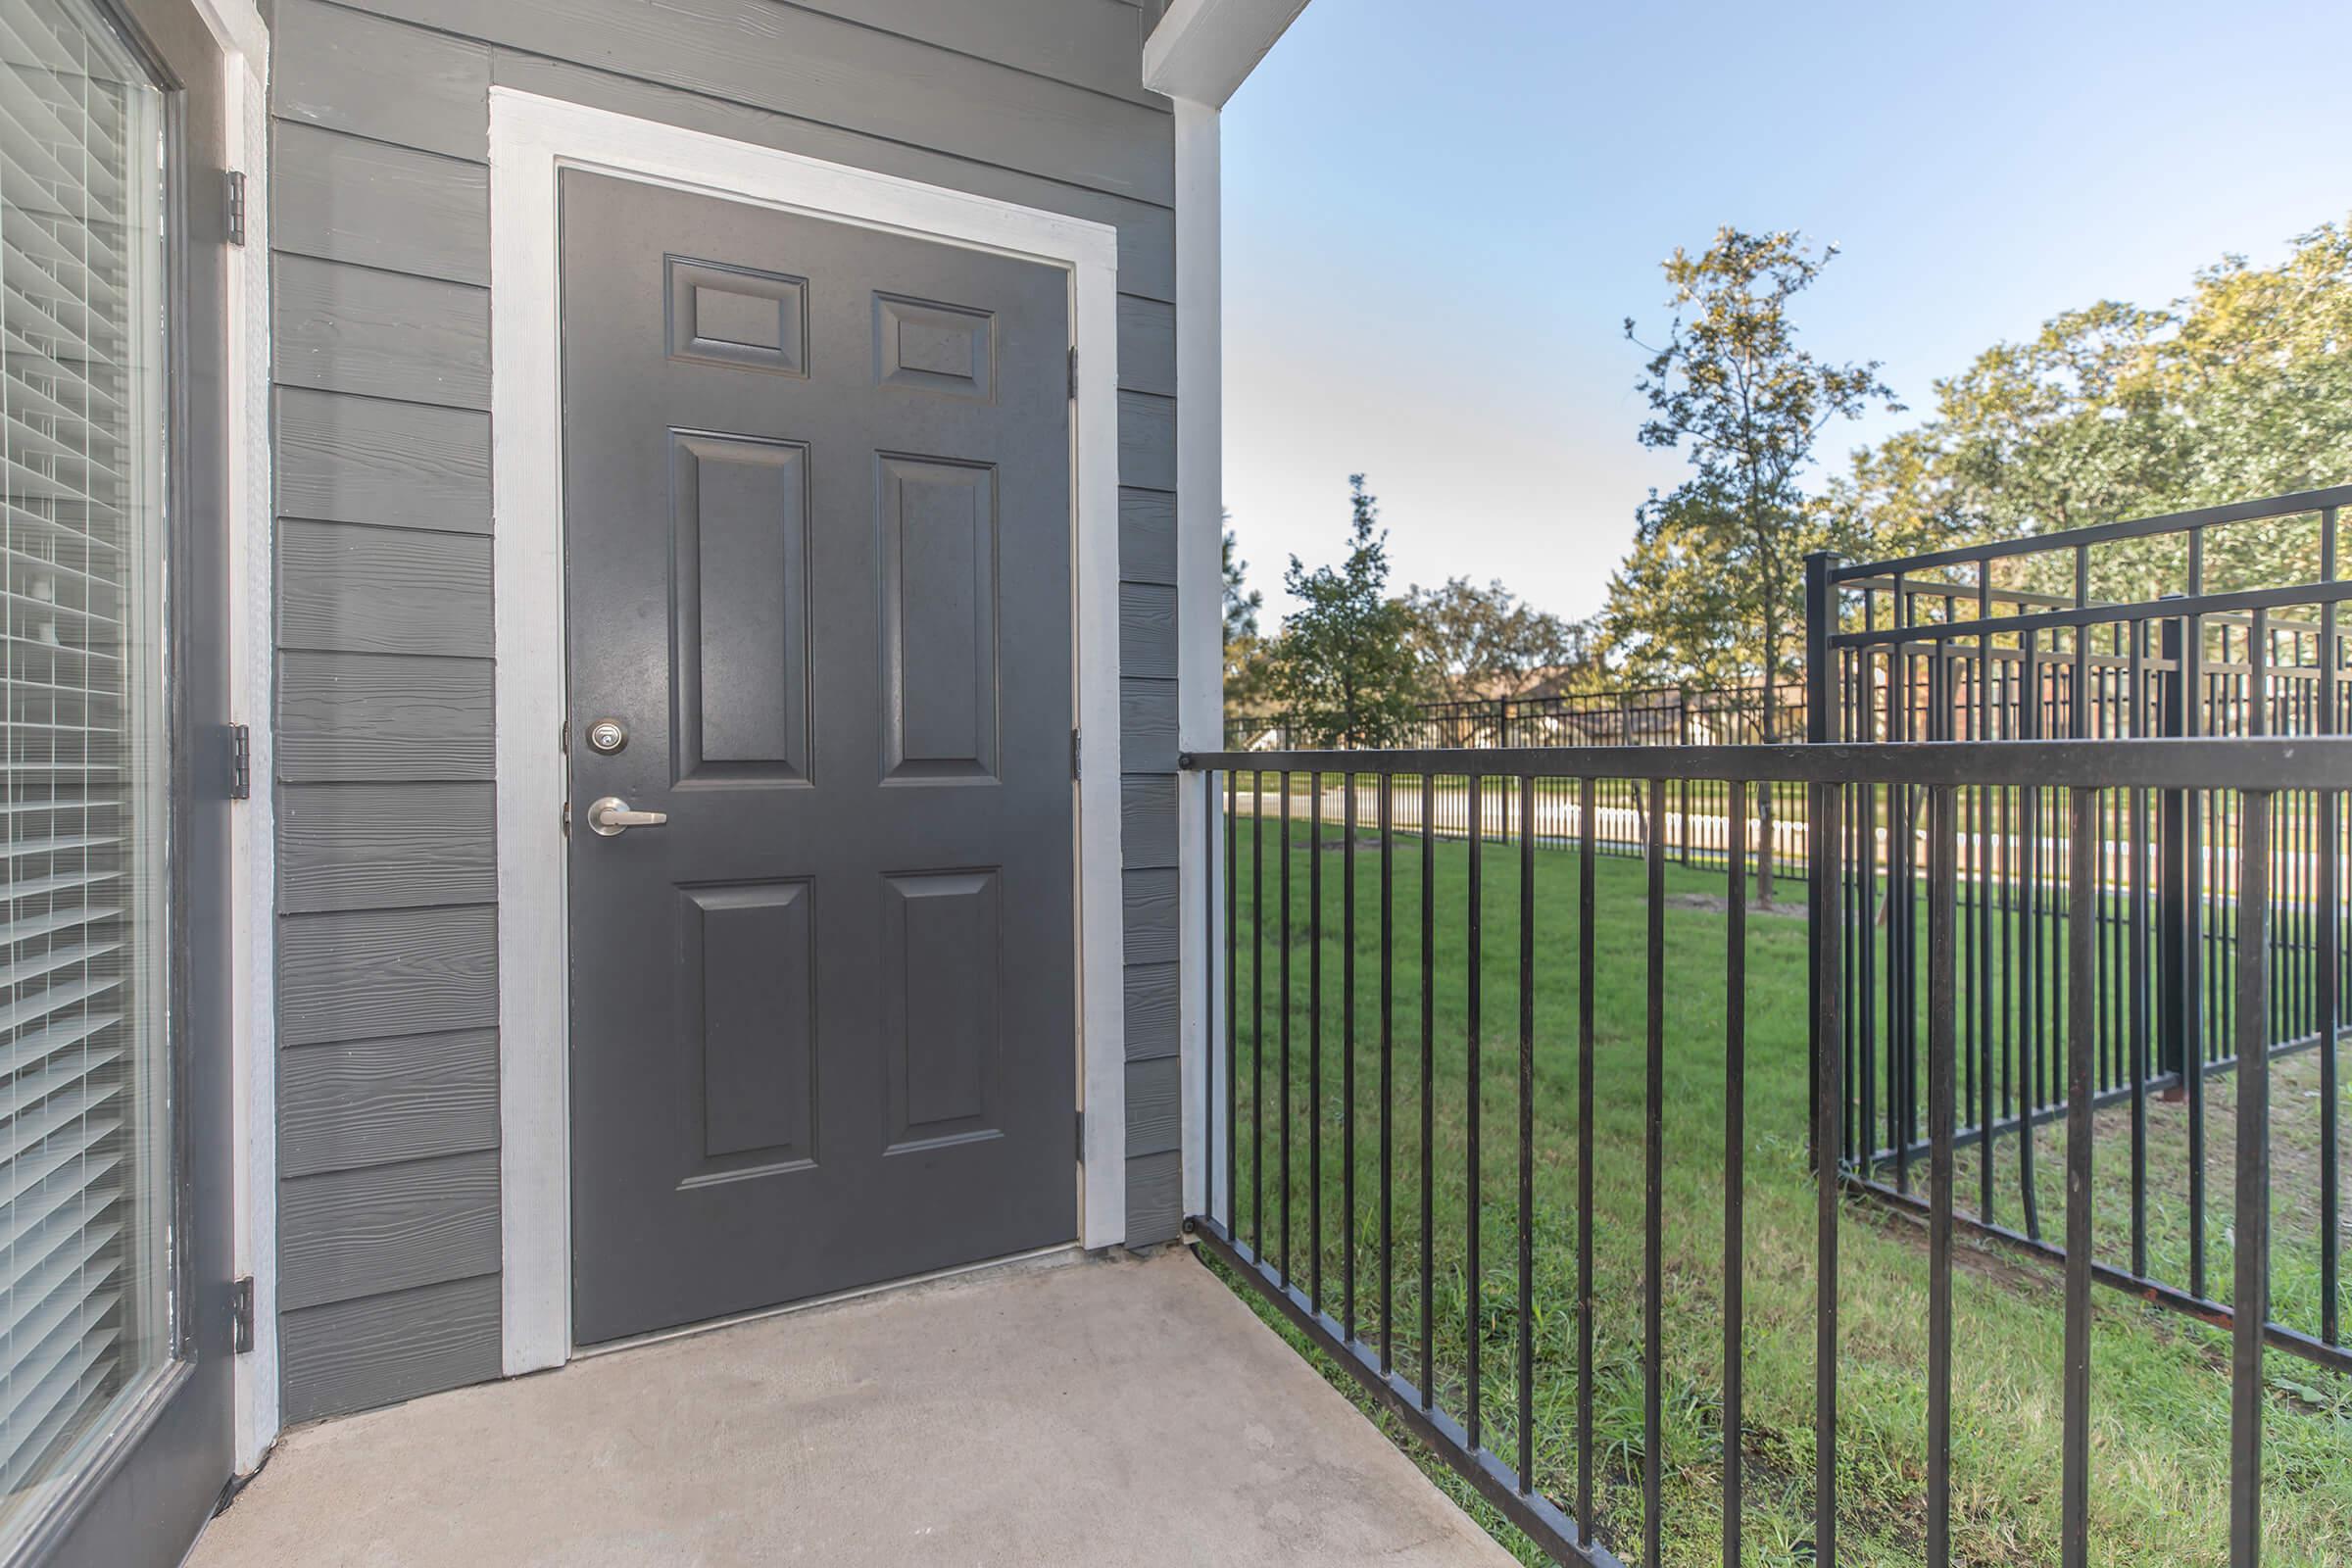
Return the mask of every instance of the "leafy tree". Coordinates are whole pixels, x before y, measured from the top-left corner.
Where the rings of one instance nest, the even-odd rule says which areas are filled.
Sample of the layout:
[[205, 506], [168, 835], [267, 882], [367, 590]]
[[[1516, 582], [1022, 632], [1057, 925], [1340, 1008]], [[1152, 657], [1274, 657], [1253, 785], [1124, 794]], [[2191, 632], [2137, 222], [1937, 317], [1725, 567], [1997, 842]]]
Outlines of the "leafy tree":
[[1372, 748], [1396, 744], [1413, 715], [1420, 693], [1412, 612], [1387, 594], [1386, 529], [1379, 527], [1376, 499], [1365, 491], [1363, 474], [1349, 475], [1352, 516], [1348, 554], [1340, 564], [1310, 569], [1292, 556], [1284, 583], [1300, 607], [1285, 618], [1271, 667], [1271, 690], [1299, 739], [1311, 746]]
[[1590, 627], [1527, 605], [1495, 579], [1482, 588], [1465, 577], [1453, 577], [1436, 589], [1409, 588], [1404, 601], [1414, 617], [1416, 642], [1428, 686], [1447, 701], [1505, 699], [1523, 696], [1541, 684], [1572, 676], [1595, 662]]
[[1874, 401], [1899, 412], [1877, 364], [1826, 365], [1797, 344], [1790, 303], [1817, 280], [1836, 249], [1816, 253], [1794, 232], [1751, 234], [1727, 226], [1696, 256], [1679, 247], [1663, 268], [1676, 317], [1662, 346], [1642, 345], [1629, 317], [1626, 336], [1651, 354], [1638, 387], [1651, 408], [1639, 435], [1645, 447], [1684, 451], [1693, 471], [1687, 481], [1639, 509], [1636, 548], [1612, 583], [1606, 616], [1610, 637], [1646, 674], [1761, 683], [1767, 693], [1793, 674], [1803, 555], [1821, 544], [1826, 524], [1799, 485], [1821, 433], [1834, 419], [1859, 416]]
[[[2233, 255], [2196, 274], [2189, 295], [2154, 310], [2109, 301], [2056, 315], [2028, 342], [1994, 344], [1960, 373], [1936, 384], [1936, 414], [1924, 426], [1855, 455], [1851, 472], [1832, 485], [1828, 502], [1841, 551], [1860, 556], [1899, 554], [1954, 535], [2010, 538], [2352, 480], [2352, 227], [2328, 224], [2299, 237], [2285, 262], [2262, 270]], [[2299, 522], [2216, 529], [2207, 538], [2207, 587], [2308, 581], [2318, 573], [2316, 530]], [[2094, 559], [2094, 594], [2138, 600], [2186, 587], [2184, 548], [2177, 538], [2103, 546]], [[2052, 562], [2003, 585], [2072, 592], [2071, 564]]]
[[1223, 675], [1224, 710], [1228, 716], [1255, 715], [1265, 704], [1271, 649], [1259, 630], [1263, 594], [1247, 586], [1248, 564], [1238, 558], [1237, 536], [1228, 525], [1222, 536], [1223, 616]]
[[[1792, 231], [1752, 234], [1728, 226], [1697, 256], [1679, 247], [1663, 266], [1675, 318], [1661, 346], [1642, 344], [1629, 317], [1626, 337], [1651, 354], [1639, 387], [1651, 411], [1639, 435], [1645, 447], [1685, 451], [1692, 475], [1663, 498], [1654, 494], [1639, 511], [1636, 549], [1612, 582], [1607, 614], [1612, 637], [1649, 667], [1673, 664], [1717, 678], [1731, 674], [1761, 684], [1765, 734], [1778, 738], [1778, 686], [1794, 674], [1795, 630], [1801, 625], [1801, 560], [1822, 538], [1821, 518], [1799, 487], [1820, 434], [1834, 419], [1859, 416], [1875, 401], [1899, 411], [1875, 363], [1831, 366], [1798, 345], [1790, 307], [1836, 255], [1834, 246], [1818, 254]], [[1771, 896], [1769, 797], [1757, 890], [1767, 903]]]

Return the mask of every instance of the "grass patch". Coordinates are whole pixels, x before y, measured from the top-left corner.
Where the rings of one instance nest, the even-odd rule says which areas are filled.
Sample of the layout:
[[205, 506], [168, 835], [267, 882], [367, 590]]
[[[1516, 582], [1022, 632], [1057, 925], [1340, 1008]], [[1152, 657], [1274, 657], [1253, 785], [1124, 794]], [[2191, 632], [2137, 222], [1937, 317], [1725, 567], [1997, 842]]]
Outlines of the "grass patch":
[[[1721, 874], [1668, 867], [1665, 941], [1664, 1561], [1684, 1565], [1719, 1560], [1722, 1455], [1736, 1442], [1745, 1458], [1744, 1560], [1764, 1565], [1811, 1562], [1815, 1190], [1807, 1167], [1805, 923], [1762, 914], [1747, 921], [1744, 1421], [1737, 1434], [1724, 1425], [1725, 913]], [[1417, 1381], [1423, 1317], [1434, 1341], [1430, 1380], [1446, 1409], [1464, 1412], [1475, 1342], [1487, 1446], [1515, 1453], [1519, 895], [1517, 847], [1484, 850], [1481, 1062], [1470, 1072], [1467, 845], [1436, 845], [1431, 1140], [1421, 1142], [1421, 840], [1398, 834], [1394, 866], [1392, 1326], [1396, 1364]], [[1262, 940], [1252, 953], [1250, 831], [1241, 824], [1237, 1229], [1308, 1288], [1319, 1265], [1324, 1308], [1338, 1315], [1351, 1256], [1360, 1335], [1376, 1338], [1380, 1313], [1381, 937], [1377, 850], [1293, 826], [1288, 990], [1280, 917], [1283, 855], [1274, 823], [1265, 829]], [[2102, 1289], [2093, 1299], [2091, 1561], [2110, 1564], [2218, 1563], [2227, 1559], [2229, 1395], [2227, 1337]], [[1594, 1450], [1600, 1534], [1629, 1558], [1642, 1543], [1645, 902], [1641, 863], [1602, 857], [1595, 873]], [[1970, 1564], [2057, 1562], [2062, 1326], [2056, 1271], [1964, 1242], [1955, 1280], [1954, 1549]], [[1850, 1205], [1843, 1230], [1839, 1558], [1854, 1565], [1917, 1561], [1925, 1526], [1927, 1250], [1917, 1225], [1874, 1206]], [[1535, 857], [1534, 1431], [1537, 1480], [1555, 1500], [1572, 1500], [1577, 1470], [1578, 857], [1546, 848]], [[2352, 1562], [2352, 1382], [2274, 1354], [2265, 1451], [2267, 1561], [2301, 1564]], [[1354, 864], [1354, 1213], [1345, 1213], [1345, 866]], [[2215, 1090], [2213, 1268], [2228, 1279], [2227, 1089]], [[2101, 1255], [2124, 1244], [2113, 1204], [2126, 1146], [2110, 1125], [2099, 1143]], [[2036, 1134], [2047, 1225], [2063, 1212], [2063, 1126]], [[1430, 1455], [1422, 1466], [1529, 1563], [1543, 1560]], [[1423, 1169], [1434, 1191], [1432, 1288], [1419, 1284]], [[1473, 1279], [1465, 1237], [1472, 1189], [1478, 1191], [1483, 1266]], [[2283, 1118], [2310, 1104], [2287, 1064], [2274, 1096]], [[1322, 939], [1310, 938], [1310, 866], [1322, 863]], [[1313, 1050], [1312, 975], [1320, 951], [1322, 1044]], [[2176, 1206], [2160, 1194], [2150, 1224], [2170, 1238]], [[1479, 1168], [1467, 1156], [1472, 1102], [1483, 1120]], [[2014, 1212], [2014, 1140], [1996, 1150]]]

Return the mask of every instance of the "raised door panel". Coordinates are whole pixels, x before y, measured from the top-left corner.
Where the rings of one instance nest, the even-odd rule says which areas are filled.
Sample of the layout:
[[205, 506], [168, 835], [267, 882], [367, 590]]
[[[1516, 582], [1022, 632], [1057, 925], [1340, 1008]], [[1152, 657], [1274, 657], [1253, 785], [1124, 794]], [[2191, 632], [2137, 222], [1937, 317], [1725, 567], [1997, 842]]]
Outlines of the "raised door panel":
[[678, 781], [806, 782], [809, 775], [808, 449], [795, 443], [673, 431], [674, 642], [675, 764]]
[[1002, 1065], [1001, 990], [1001, 882], [991, 869], [886, 877], [883, 1042], [889, 1067], [892, 1152], [999, 1135], [996, 1109]]
[[799, 881], [681, 889], [681, 1000], [686, 1012], [678, 1034], [689, 1070], [683, 1075], [689, 1184], [763, 1173], [813, 1159], [816, 1094], [815, 1003], [810, 883]]
[[997, 776], [999, 727], [996, 484], [993, 467], [979, 465], [887, 455], [880, 461], [880, 554], [884, 676], [884, 776], [892, 781], [984, 781]]

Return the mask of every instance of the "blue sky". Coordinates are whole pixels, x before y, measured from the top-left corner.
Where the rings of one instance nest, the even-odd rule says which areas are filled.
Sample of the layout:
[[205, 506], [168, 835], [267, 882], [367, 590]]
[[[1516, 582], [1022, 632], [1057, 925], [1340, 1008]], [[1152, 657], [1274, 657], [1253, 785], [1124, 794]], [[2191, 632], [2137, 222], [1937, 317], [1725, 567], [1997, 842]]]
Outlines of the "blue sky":
[[[2294, 234], [2352, 211], [2352, 3], [1889, 4], [1559, 4], [1557, 0], [1315, 0], [1225, 112], [1226, 498], [1253, 582], [1278, 612], [1287, 555], [1324, 562], [1341, 547], [1348, 471], [1365, 470], [1391, 529], [1395, 584], [1496, 576], [1541, 606], [1574, 615], [1597, 609], [1647, 486], [1675, 483], [1682, 459], [1638, 447], [1640, 353], [1621, 334], [1629, 313], [1654, 333], [1668, 320], [1657, 264], [1677, 244], [1703, 246], [1718, 224], [1797, 228], [1843, 251], [1800, 308], [1804, 339], [1823, 356], [1876, 359], [1915, 412], [1930, 406], [1933, 380], [2062, 309], [2107, 297], [2161, 304], [2226, 251], [2274, 262]], [[1823, 449], [1840, 466], [1845, 450], [1918, 415], [1834, 429]]]

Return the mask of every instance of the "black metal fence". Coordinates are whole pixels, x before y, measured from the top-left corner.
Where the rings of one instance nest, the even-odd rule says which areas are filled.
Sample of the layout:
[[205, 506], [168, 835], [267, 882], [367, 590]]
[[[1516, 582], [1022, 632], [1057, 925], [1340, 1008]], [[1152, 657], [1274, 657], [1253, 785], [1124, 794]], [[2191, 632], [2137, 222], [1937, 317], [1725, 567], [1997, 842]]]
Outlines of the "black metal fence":
[[[2047, 795], [2064, 830], [2063, 931], [2044, 986], [2057, 1026], [2047, 1059], [2014, 1069], [2062, 1079], [2065, 1263], [2061, 1529], [2069, 1568], [2088, 1557], [2094, 1168], [2093, 1104], [2104, 977], [2097, 960], [2101, 801], [2227, 798], [2234, 853], [2213, 863], [2239, 910], [2228, 975], [2239, 1124], [2266, 1130], [2272, 1074], [2274, 848], [2284, 803], [2352, 778], [2352, 742], [2262, 738], [1476, 751], [1221, 754], [1185, 760], [1207, 776], [1207, 830], [1222, 847], [1221, 896], [1209, 905], [1212, 1009], [1223, 1025], [1209, 1072], [1208, 1203], [1187, 1226], [1510, 1519], [1562, 1563], [1660, 1562], [1667, 1391], [1703, 1383], [1726, 1435], [1745, 1433], [1750, 846], [1736, 833], [1721, 848], [1722, 941], [1712, 959], [1668, 971], [1669, 792], [1684, 782], [1720, 785], [1736, 821], [1758, 787], [1802, 789], [1811, 835], [1806, 963], [1814, 1187], [1811, 1560], [1834, 1565], [1839, 1538], [1841, 1194], [1878, 1179], [1845, 1081], [1860, 1065], [1850, 1021], [1885, 996], [1847, 983], [1880, 915], [1854, 890], [1851, 813], [1900, 800], [1917, 844], [1918, 1132], [1924, 1151], [1914, 1202], [1927, 1216], [1925, 1548], [1934, 1568], [1953, 1558], [1953, 1274], [1966, 1106], [1989, 1079], [1967, 1058], [1962, 985], [1984, 951], [1963, 937], [1985, 798]], [[1639, 1543], [1601, 1526], [1595, 1486], [1629, 1459], [1596, 1444], [1596, 1244], [1614, 1245], [1595, 1206], [1598, 966], [1640, 962], [1642, 977], [1642, 1121], [1639, 1352]], [[1721, 1325], [1711, 1367], [1666, 1365], [1668, 1061], [1699, 1044], [1667, 1026], [1668, 998], [1704, 986], [1723, 998], [1721, 1101], [1720, 1266], [1701, 1288]], [[2230, 1553], [2240, 1568], [2259, 1558], [2265, 1346], [2271, 1285], [2269, 1138], [2236, 1140], [2231, 1299], [2197, 1309], [2230, 1331]], [[1632, 780], [1642, 796], [1641, 957], [1602, 949], [1594, 906], [1604, 782]], [[1514, 1082], [1490, 1093], [1487, 981], [1485, 869], [1494, 845], [1516, 858], [1515, 987], [1494, 1002], [1516, 1010]], [[1536, 993], [1544, 971], [1565, 962], [1577, 970], [1575, 1085], [1540, 1082]], [[1579, 851], [1573, 938], [1538, 930], [1539, 846], [1563, 829]], [[1440, 835], [1399, 825], [1437, 823], [1443, 779], [1461, 780], [1461, 901], [1438, 904]], [[1725, 1441], [1716, 1463], [1725, 1562], [1741, 1561], [1745, 1442]], [[1547, 1189], [1569, 1148], [1577, 1176], [1570, 1214], [1558, 1224], [1538, 1210], [1539, 1163]], [[1348, 830], [1331, 853], [1320, 791], [1295, 794], [1292, 779], [1336, 775]], [[1343, 882], [1339, 976], [1325, 973], [1326, 875]], [[1548, 1320], [1536, 1281], [1566, 1264], [1569, 1327]], [[1488, 1101], [1505, 1110], [1503, 1161], [1482, 1152]], [[1434, 1340], [1451, 1312], [1466, 1365], [1440, 1363]], [[1417, 888], [1416, 906], [1397, 907], [1397, 882]], [[1367, 914], [1357, 879], [1377, 880]], [[1755, 1476], [1781, 1491], [1802, 1478]], [[1293, 876], [1310, 885], [1301, 916]]]
[[[1416, 750], [1509, 747], [1766, 744], [1802, 739], [1806, 733], [1806, 686], [1799, 681], [1784, 683], [1775, 693], [1769, 724], [1761, 687], [1650, 686], [1569, 694], [1435, 702], [1419, 704], [1396, 743]], [[1284, 714], [1231, 715], [1224, 721], [1227, 750], [1291, 750], [1314, 745], [1305, 728]]]
[[[2201, 1317], [2219, 1312], [2209, 1169], [2216, 1118], [2242, 1132], [2255, 1108], [2215, 1104], [2207, 1084], [2255, 1040], [2271, 1054], [2297, 1055], [2298, 1095], [2278, 1115], [2317, 1123], [2315, 1160], [2277, 1174], [2309, 1218], [2280, 1247], [2308, 1267], [2279, 1298], [2272, 1339], [2328, 1366], [2352, 1368], [2342, 1339], [2339, 1029], [2347, 963], [2340, 782], [2264, 795], [2259, 837], [2234, 778], [2164, 790], [2106, 785], [2074, 804], [2048, 780], [2005, 788], [1976, 782], [1957, 792], [1960, 1138], [1973, 1158], [1973, 1226], [2019, 1244], [2071, 1257], [2074, 1239], [2049, 1239], [2042, 1218], [2062, 1180], [2029, 1129], [2064, 1115], [2087, 1092], [2105, 1137], [2129, 1151], [2129, 1235], [2103, 1240], [2098, 1278]], [[2150, 738], [2325, 737], [2345, 733], [2349, 693], [2339, 627], [2338, 527], [2349, 487], [1880, 563], [1812, 562], [1808, 594], [1811, 738], [1877, 744], [2071, 740], [2126, 749]], [[1844, 943], [1841, 1134], [1863, 1187], [1909, 1202], [1929, 1148], [1926, 1042], [1938, 1008], [1924, 985], [1931, 798], [1926, 790], [1856, 786], [1845, 791], [1836, 887]], [[2086, 984], [2089, 1059], [2077, 1063], [2067, 1049], [2079, 976]], [[2248, 962], [2263, 966], [2262, 1007], [2250, 1017], [2236, 974]], [[2259, 858], [2260, 909], [2247, 902], [2247, 861]], [[2151, 1222], [2151, 1208], [2185, 1210], [2180, 1227]]]
[[[1769, 725], [1761, 688], [1647, 687], [1566, 695], [1422, 704], [1399, 745], [1416, 750], [1513, 748], [1745, 745], [1801, 739], [1807, 731], [1806, 686], [1789, 682], [1775, 693]], [[1804, 791], [1797, 786], [1764, 783], [1743, 799], [1741, 819], [1760, 896], [1770, 901], [1783, 868], [1803, 862]], [[1736, 831], [1729, 791], [1721, 781], [1679, 777], [1668, 794], [1666, 835], [1671, 854], [1682, 864], [1721, 867]], [[1598, 854], [1639, 858], [1647, 840], [1647, 803], [1640, 784], [1627, 778], [1599, 781], [1593, 845]], [[1225, 720], [1227, 750], [1261, 752], [1301, 748], [1299, 726], [1280, 716], [1244, 716]], [[1580, 833], [1565, 796], [1547, 791], [1533, 806], [1540, 844], [1567, 848]], [[1439, 779], [1429, 817], [1440, 836], [1460, 837], [1466, 832], [1466, 776]], [[1418, 803], [1406, 801], [1398, 808], [1416, 813]], [[1417, 832], [1418, 814], [1401, 824]], [[1321, 792], [1319, 776], [1306, 787]], [[1368, 803], [1355, 801], [1359, 816]]]

